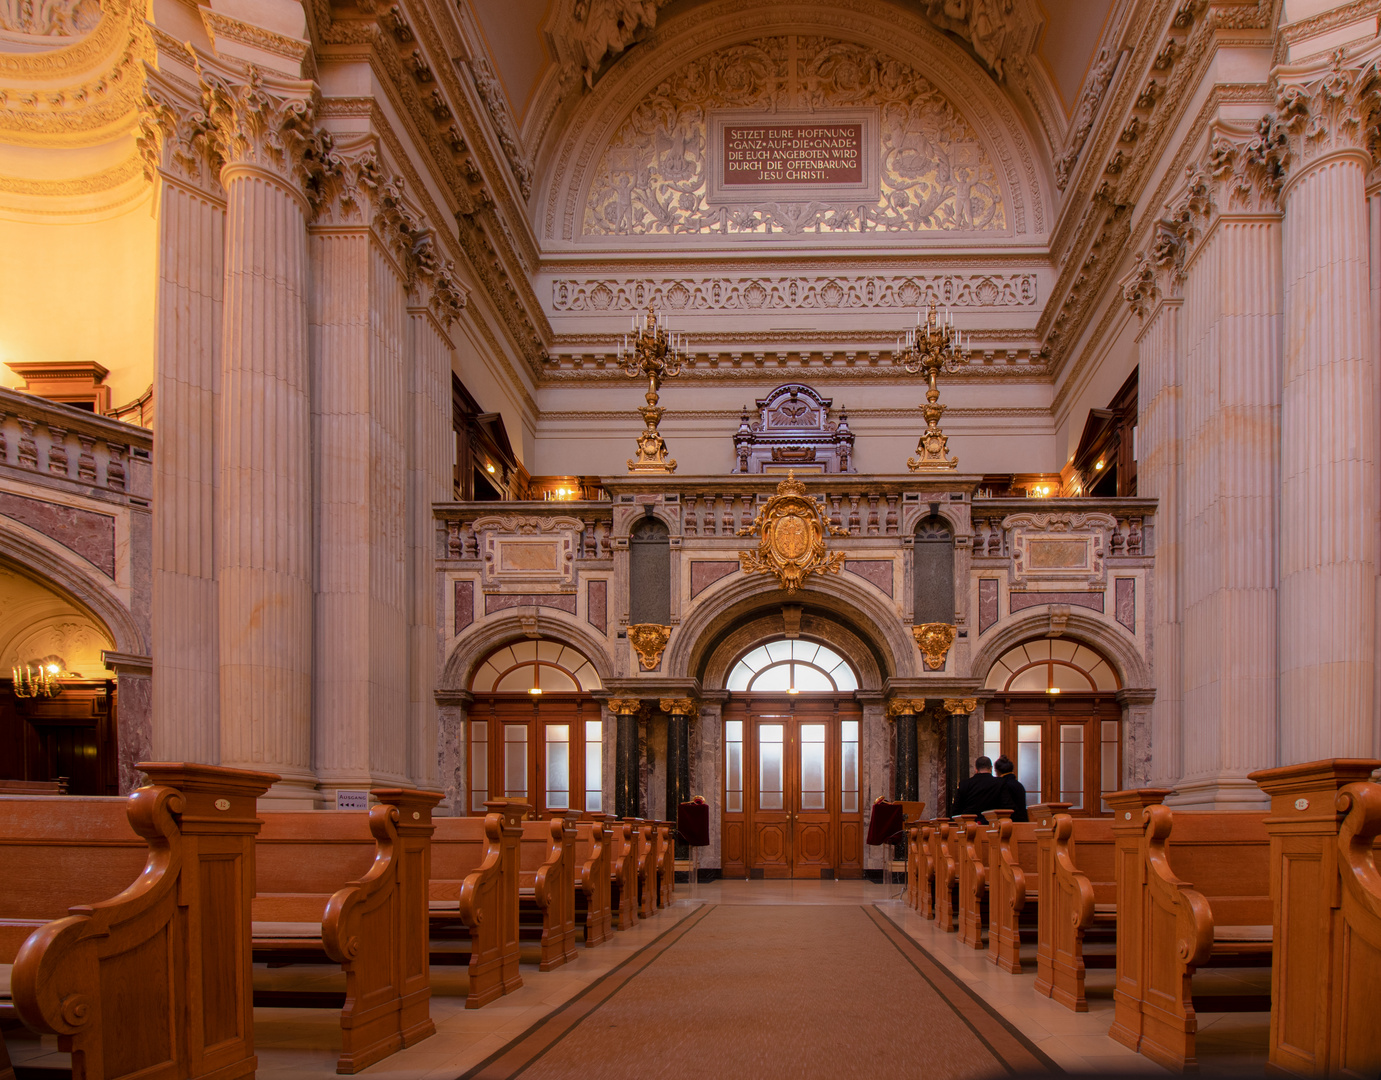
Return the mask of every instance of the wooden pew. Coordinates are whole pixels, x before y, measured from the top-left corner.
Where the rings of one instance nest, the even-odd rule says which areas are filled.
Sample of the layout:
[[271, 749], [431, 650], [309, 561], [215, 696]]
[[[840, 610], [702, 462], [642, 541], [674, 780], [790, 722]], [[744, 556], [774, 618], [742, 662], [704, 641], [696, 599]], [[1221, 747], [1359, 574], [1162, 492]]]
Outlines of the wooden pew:
[[519, 937], [540, 942], [539, 971], [550, 971], [575, 958], [575, 860], [574, 853], [576, 812], [552, 815], [546, 820], [524, 821], [520, 852], [519, 905]]
[[[1176, 813], [1163, 804], [1145, 807], [1138, 868], [1122, 863], [1119, 842], [1119, 894], [1118, 981], [1112, 1037], [1169, 1069], [1195, 1068], [1196, 1002], [1191, 988], [1195, 971], [1212, 963], [1242, 966], [1241, 961], [1270, 961], [1272, 950], [1270, 879], [1270, 843], [1263, 814], [1252, 812]], [[1123, 905], [1134, 906], [1140, 911], [1140, 933], [1134, 936], [1122, 934]], [[1199, 1009], [1242, 1011], [1250, 1002], [1205, 998], [1197, 1003]], [[1123, 961], [1123, 953], [1139, 954], [1135, 981]], [[1268, 996], [1257, 1007], [1269, 1008]]]
[[632, 826], [637, 848], [637, 917], [641, 919], [651, 918], [657, 911], [656, 868], [658, 854], [658, 843], [657, 832], [654, 823], [629, 817], [626, 821]]
[[6, 884], [0, 891], [0, 962], [13, 962], [10, 985], [14, 1001], [0, 1005], [0, 1018], [15, 1015], [35, 1031], [57, 1036], [59, 1050], [71, 1053], [73, 1080], [120, 1080], [125, 1077], [238, 1079], [255, 1075], [249, 936], [256, 801], [278, 777], [271, 774], [180, 763], [139, 763], [151, 782], [125, 798], [0, 796], [0, 861]]
[[468, 942], [468, 948], [461, 952], [431, 948], [431, 964], [462, 963], [468, 965], [469, 988], [466, 1000], [467, 1010], [481, 1007], [521, 987], [518, 918], [519, 852], [527, 804], [519, 800], [500, 799], [487, 802], [484, 817], [445, 817], [435, 819], [432, 846], [432, 875], [429, 883], [430, 923], [435, 940], [458, 937]]
[[920, 902], [921, 876], [924, 871], [925, 860], [922, 848], [922, 833], [925, 823], [919, 820], [908, 822], [905, 829], [907, 860], [907, 881], [905, 897], [908, 907], [919, 910]]
[[1040, 823], [1067, 809], [1068, 803], [1037, 804], [1029, 809], [1027, 822], [999, 821], [989, 832], [989, 959], [1003, 969], [1016, 975], [1023, 971], [1020, 950], [1023, 934], [1028, 941], [1037, 936], [1042, 887], [1040, 880], [1037, 832]]
[[[991, 824], [984, 824], [975, 819], [967, 822], [957, 850], [959, 882], [958, 895], [958, 935], [960, 943], [974, 949], [984, 949], [983, 930], [988, 917], [989, 854], [988, 849]], [[991, 810], [984, 812], [990, 823], [1010, 819], [1012, 810]]]
[[7, 779], [0, 779], [0, 795], [63, 795], [67, 793], [68, 778], [60, 777], [51, 781], [31, 781]]
[[[351, 1074], [436, 1032], [429, 1014], [430, 991], [427, 882], [430, 876], [431, 812], [442, 794], [408, 789], [375, 789], [378, 802], [367, 815], [345, 812], [265, 812], [255, 852], [256, 892], [253, 904], [253, 946], [255, 959], [278, 964], [330, 961], [339, 964], [347, 979], [341, 1012], [342, 1048], [336, 1071]], [[254, 1000], [263, 1005], [321, 1007], [325, 998], [317, 993], [259, 991]]]
[[658, 874], [658, 907], [670, 906], [674, 896], [675, 874], [675, 843], [676, 827], [674, 822], [657, 822], [659, 847]]
[[926, 919], [936, 919], [935, 882], [940, 853], [942, 827], [948, 823], [948, 818], [938, 817], [921, 825], [919, 840], [918, 859], [922, 860], [918, 878], [917, 911]]
[[1377, 868], [1377, 838], [1381, 833], [1381, 785], [1368, 781], [1381, 759], [1330, 759], [1252, 773], [1251, 777], [1272, 799], [1265, 825], [1271, 838], [1271, 887], [1275, 949], [1272, 970], [1272, 1007], [1269, 1060], [1275, 1071], [1301, 1076], [1381, 1076], [1381, 1037], [1375, 1019], [1377, 1002], [1381, 1000], [1381, 876]]
[[611, 820], [609, 824], [613, 834], [610, 865], [610, 902], [614, 928], [618, 930], [626, 930], [638, 921], [638, 867], [640, 842], [635, 827], [627, 820]]
[[939, 837], [935, 873], [935, 905], [937, 926], [943, 931], [949, 933], [956, 932], [958, 926], [960, 853], [968, 825], [976, 820], [976, 815], [962, 815], [952, 821], [942, 825]]
[[613, 935], [613, 919], [611, 907], [613, 830], [604, 814], [591, 814], [576, 823], [575, 854], [574, 913], [577, 926], [583, 927], [585, 947], [589, 948], [601, 944]]

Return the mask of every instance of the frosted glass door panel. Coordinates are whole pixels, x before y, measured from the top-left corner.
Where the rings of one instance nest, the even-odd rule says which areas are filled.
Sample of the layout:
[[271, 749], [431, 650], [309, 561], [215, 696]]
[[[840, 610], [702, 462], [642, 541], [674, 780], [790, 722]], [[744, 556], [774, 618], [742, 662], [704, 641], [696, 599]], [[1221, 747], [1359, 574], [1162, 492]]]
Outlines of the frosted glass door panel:
[[800, 773], [801, 779], [800, 810], [825, 810], [825, 770], [826, 726], [822, 724], [801, 724], [800, 729]]
[[504, 727], [504, 782], [505, 796], [509, 798], [528, 798], [527, 759], [528, 725], [506, 725]]
[[780, 810], [784, 808], [784, 747], [783, 738], [784, 726], [780, 724], [760, 724], [759, 729], [759, 809], [770, 810]]
[[567, 724], [550, 724], [545, 727], [546, 806], [551, 809], [568, 809], [570, 788], [570, 730]]

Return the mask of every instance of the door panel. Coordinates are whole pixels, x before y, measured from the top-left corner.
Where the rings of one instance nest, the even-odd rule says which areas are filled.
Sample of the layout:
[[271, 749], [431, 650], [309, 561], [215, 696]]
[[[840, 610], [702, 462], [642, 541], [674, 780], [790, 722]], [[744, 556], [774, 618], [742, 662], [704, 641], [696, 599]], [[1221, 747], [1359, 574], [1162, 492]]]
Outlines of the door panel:
[[726, 875], [815, 878], [862, 875], [862, 823], [858, 805], [857, 746], [860, 710], [849, 696], [819, 695], [777, 698], [734, 697], [725, 706], [725, 790], [722, 865]]

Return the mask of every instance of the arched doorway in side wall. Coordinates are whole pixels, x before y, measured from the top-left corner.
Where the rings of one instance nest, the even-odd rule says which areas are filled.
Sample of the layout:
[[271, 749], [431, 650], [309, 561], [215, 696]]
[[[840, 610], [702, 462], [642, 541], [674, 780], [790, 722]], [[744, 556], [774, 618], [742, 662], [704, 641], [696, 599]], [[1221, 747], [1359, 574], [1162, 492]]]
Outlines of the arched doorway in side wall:
[[499, 647], [475, 668], [469, 687], [475, 698], [468, 712], [468, 814], [483, 814], [487, 799], [505, 797], [526, 800], [537, 814], [570, 809], [598, 813], [605, 809], [602, 779], [602, 746], [604, 735], [599, 702], [590, 693], [603, 685], [594, 667], [580, 651], [555, 640], [525, 639]]
[[1111, 812], [1101, 796], [1122, 787], [1121, 707], [1116, 698], [1120, 678], [1108, 660], [1092, 646], [1064, 638], [1039, 638], [1016, 646], [1000, 656], [988, 673], [985, 686], [997, 693], [985, 703], [981, 751], [995, 761], [1003, 753], [1015, 763], [1017, 776], [1026, 788], [1028, 805], [1050, 801], [1069, 803], [1072, 816], [1102, 816]]
[[854, 696], [859, 684], [857, 672], [839, 652], [824, 643], [801, 637], [772, 640], [749, 649], [731, 665], [726, 683], [729, 696], [722, 712], [724, 723], [722, 870], [725, 876], [781, 878], [861, 877], [863, 869], [863, 816], [860, 757], [862, 711]]

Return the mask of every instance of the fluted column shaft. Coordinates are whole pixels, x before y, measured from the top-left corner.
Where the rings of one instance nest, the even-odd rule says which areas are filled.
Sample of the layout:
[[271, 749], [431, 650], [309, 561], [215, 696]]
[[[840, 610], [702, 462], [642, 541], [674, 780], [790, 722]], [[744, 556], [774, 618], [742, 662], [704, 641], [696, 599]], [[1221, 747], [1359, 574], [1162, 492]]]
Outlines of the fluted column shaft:
[[1180, 424], [1181, 392], [1179, 365], [1179, 329], [1182, 299], [1166, 296], [1150, 311], [1139, 337], [1139, 452], [1138, 493], [1157, 500], [1155, 557], [1149, 618], [1151, 646], [1157, 692], [1151, 711], [1150, 782], [1170, 782], [1181, 776], [1182, 686], [1182, 632], [1179, 589], [1180, 551], [1180, 490], [1183, 455]]
[[1376, 628], [1377, 503], [1375, 375], [1370, 358], [1369, 281], [1364, 153], [1345, 147], [1300, 163], [1286, 190], [1284, 238], [1285, 338], [1281, 425], [1282, 462], [1279, 621], [1281, 765], [1334, 757], [1363, 757], [1373, 753]]
[[334, 789], [406, 782], [408, 778], [409, 662], [406, 495], [409, 385], [405, 361], [408, 330], [403, 279], [379, 237], [367, 226], [312, 230], [311, 353], [316, 576], [313, 699], [316, 772], [327, 803]]
[[215, 551], [217, 472], [217, 396], [219, 391], [225, 214], [224, 194], [203, 157], [175, 155], [179, 135], [187, 135], [186, 106], [170, 106], [151, 97], [145, 106], [152, 133], [156, 124], [164, 129], [157, 170], [159, 238], [154, 390], [158, 446], [153, 461], [152, 653], [158, 666], [152, 682], [154, 760], [216, 762], [220, 760], [217, 598]]
[[304, 204], [300, 195], [273, 172], [250, 165], [231, 164], [221, 174], [228, 195], [222, 373], [219, 543], [217, 558], [219, 585], [221, 756], [223, 764], [273, 770], [284, 777], [273, 793], [283, 797], [310, 795], [316, 785], [311, 768], [312, 573], [311, 469], [307, 329], [307, 261]]
[[[452, 481], [449, 465], [452, 459], [451, 374], [452, 344], [429, 305], [412, 301], [408, 309], [410, 375], [408, 477], [409, 673], [409, 773], [423, 787], [432, 784], [437, 771], [435, 689], [439, 662], [436, 624], [438, 605], [435, 571], [436, 531], [431, 505], [451, 499]], [[607, 739], [614, 732], [606, 725]]]
[[1276, 763], [1276, 523], [1278, 514], [1281, 291], [1279, 223], [1275, 214], [1216, 216], [1186, 265], [1182, 319], [1182, 367], [1183, 481], [1181, 495], [1181, 574], [1183, 694], [1183, 768], [1176, 786], [1179, 801], [1209, 809], [1263, 804], [1262, 794], [1246, 773]]

